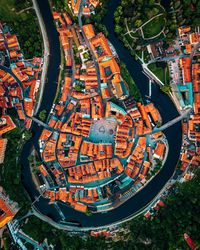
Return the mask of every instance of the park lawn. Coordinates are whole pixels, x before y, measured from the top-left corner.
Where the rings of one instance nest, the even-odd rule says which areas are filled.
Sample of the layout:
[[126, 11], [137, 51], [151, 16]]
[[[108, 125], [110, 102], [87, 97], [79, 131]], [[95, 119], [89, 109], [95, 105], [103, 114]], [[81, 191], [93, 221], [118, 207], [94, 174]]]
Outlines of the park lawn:
[[139, 35], [137, 31], [135, 34], [134, 32], [134, 37], [135, 35], [136, 39], [134, 39], [128, 34], [128, 33], [122, 36], [124, 38], [122, 38], [124, 42], [124, 44], [127, 44], [124, 46], [128, 47], [131, 46], [129, 47], [134, 47], [135, 41], [137, 41], [137, 39], [138, 38], [140, 37], [140, 33]]
[[144, 37], [145, 38], [147, 39], [153, 37], [157, 35], [162, 31], [163, 27], [165, 27], [165, 23], [166, 23], [164, 16], [163, 15], [161, 16], [155, 17], [154, 19], [145, 25], [144, 25], [142, 29], [143, 29]]
[[9, 21], [11, 21], [15, 19], [16, 18], [16, 14], [14, 10], [15, 10], [15, 0], [0, 0], [0, 18], [4, 20], [5, 19]]
[[165, 66], [167, 67], [160, 67], [156, 66], [156, 63], [152, 63], [148, 65], [148, 67], [161, 81], [165, 84], [169, 84], [169, 71], [167, 65]]
[[16, 4], [17, 1], [15, 0], [0, 0], [0, 19], [7, 22], [16, 21], [14, 20], [21, 19], [26, 20], [27, 18], [27, 16], [26, 11], [19, 14], [17, 14], [17, 12], [28, 7], [30, 7], [30, 4], [28, 2], [24, 1], [24, 3], [19, 5]]

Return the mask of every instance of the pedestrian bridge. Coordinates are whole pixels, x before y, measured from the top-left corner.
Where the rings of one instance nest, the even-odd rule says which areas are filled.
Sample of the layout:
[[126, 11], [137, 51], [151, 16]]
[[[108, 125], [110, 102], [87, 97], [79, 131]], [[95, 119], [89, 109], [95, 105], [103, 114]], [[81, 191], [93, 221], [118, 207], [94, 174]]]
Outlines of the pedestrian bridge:
[[156, 132], [162, 131], [170, 127], [179, 122], [183, 119], [188, 116], [191, 110], [191, 109], [192, 108], [188, 109], [183, 113], [179, 116], [175, 118], [170, 121], [169, 121], [161, 126], [162, 127], [156, 128], [149, 134], [157, 133]]

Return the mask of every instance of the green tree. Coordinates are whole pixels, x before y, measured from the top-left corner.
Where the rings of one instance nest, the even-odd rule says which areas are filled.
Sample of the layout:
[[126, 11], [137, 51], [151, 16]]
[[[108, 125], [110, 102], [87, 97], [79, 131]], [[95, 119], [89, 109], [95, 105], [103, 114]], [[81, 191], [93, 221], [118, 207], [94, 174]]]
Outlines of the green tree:
[[142, 20], [139, 20], [139, 19], [135, 21], [135, 25], [137, 28], [141, 26], [142, 24]]
[[160, 87], [160, 88], [163, 92], [167, 94], [171, 92], [171, 86], [167, 84], [164, 85]]
[[44, 110], [40, 111], [39, 116], [40, 120], [45, 121], [47, 114], [47, 112], [44, 108]]
[[24, 135], [24, 139], [27, 140], [31, 139], [32, 135], [32, 132], [29, 130], [25, 130]]

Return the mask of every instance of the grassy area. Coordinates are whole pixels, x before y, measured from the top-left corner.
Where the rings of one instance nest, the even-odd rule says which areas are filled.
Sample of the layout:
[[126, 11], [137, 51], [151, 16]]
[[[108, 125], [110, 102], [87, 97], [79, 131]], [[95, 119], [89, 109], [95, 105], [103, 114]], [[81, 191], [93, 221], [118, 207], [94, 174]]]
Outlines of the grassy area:
[[50, 0], [51, 5], [56, 9], [59, 10], [59, 11], [64, 9], [66, 5], [66, 0]]
[[165, 19], [163, 15], [162, 16], [158, 16], [156, 17], [151, 21], [145, 25], [144, 25], [142, 29], [143, 29], [144, 37], [148, 39], [149, 38], [153, 37], [159, 34], [165, 26]]
[[148, 62], [151, 58], [150, 59], [150, 54], [148, 52], [146, 48], [145, 47], [144, 54], [144, 62], [147, 63], [148, 63]]
[[35, 56], [41, 56], [42, 54], [42, 40], [39, 27], [35, 19], [36, 19], [36, 15], [33, 9], [32, 8], [32, 1], [30, 0], [0, 0], [0, 19], [2, 23], [6, 23], [12, 30], [12, 32], [17, 34], [21, 48], [26, 58], [31, 58]]
[[136, 100], [140, 100], [141, 98], [140, 92], [139, 91], [135, 83], [126, 67], [127, 66], [123, 63], [121, 63], [121, 75], [122, 77], [128, 85], [129, 87], [129, 91], [131, 96], [133, 96]]
[[18, 5], [16, 0], [0, 0], [0, 4], [1, 8], [0, 9], [0, 16], [2, 20], [6, 19], [8, 21], [14, 21], [18, 19], [16, 18], [22, 18], [23, 20], [26, 19], [26, 12], [22, 12], [21, 14], [16, 14], [21, 10], [20, 8], [24, 9], [29, 7], [31, 6], [30, 1], [24, 1], [23, 5], [22, 2], [23, 1], [17, 1], [22, 3], [19, 4], [18, 2]]
[[88, 53], [86, 51], [83, 55], [84, 59], [88, 60], [90, 57]]
[[165, 84], [169, 84], [169, 72], [167, 64], [165, 63], [159, 65], [158, 63], [152, 63], [148, 65], [148, 67], [161, 81]]
[[[165, 18], [166, 14], [162, 7], [158, 5], [155, 1], [135, 0], [133, 4], [127, 0], [121, 2], [116, 11], [114, 15], [115, 25], [115, 31], [124, 44], [129, 44], [134, 52], [136, 53], [142, 48], [146, 47], [146, 40], [159, 34], [165, 26]], [[143, 30], [144, 36], [142, 35], [141, 29]], [[131, 31], [129, 36], [128, 31]], [[158, 38], [160, 39], [160, 37], [155, 37]], [[161, 14], [161, 16], [157, 16]]]
[[0, 165], [0, 179], [1, 185], [6, 191], [6, 192], [12, 200], [18, 202], [20, 207], [22, 207], [26, 210], [27, 207], [29, 207], [29, 201], [24, 189], [23, 185], [21, 181], [21, 166], [18, 160], [20, 156], [23, 143], [24, 143], [22, 139], [22, 130], [19, 128], [15, 128], [15, 129], [9, 132], [4, 135], [8, 140], [8, 142], [5, 155], [4, 163]]

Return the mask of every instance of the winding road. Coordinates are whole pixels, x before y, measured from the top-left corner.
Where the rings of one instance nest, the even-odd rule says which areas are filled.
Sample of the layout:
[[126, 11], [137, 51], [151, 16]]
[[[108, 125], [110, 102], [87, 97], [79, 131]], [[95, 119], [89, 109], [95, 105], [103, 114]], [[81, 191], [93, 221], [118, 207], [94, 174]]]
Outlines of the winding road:
[[36, 107], [34, 111], [34, 115], [36, 115], [38, 112], [40, 108], [43, 96], [45, 85], [46, 78], [48, 69], [49, 57], [50, 55], [49, 42], [45, 26], [38, 5], [36, 0], [32, 0], [33, 4], [39, 23], [41, 32], [43, 39], [44, 50], [43, 61], [43, 65], [41, 78], [40, 83], [40, 91], [39, 96]]

